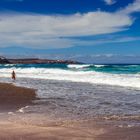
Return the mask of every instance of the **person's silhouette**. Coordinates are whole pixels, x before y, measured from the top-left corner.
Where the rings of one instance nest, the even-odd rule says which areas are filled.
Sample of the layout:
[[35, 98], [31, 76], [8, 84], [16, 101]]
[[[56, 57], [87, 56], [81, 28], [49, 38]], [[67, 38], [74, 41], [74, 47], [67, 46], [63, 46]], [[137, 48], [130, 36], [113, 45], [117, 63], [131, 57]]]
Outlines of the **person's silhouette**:
[[12, 75], [12, 79], [15, 80], [16, 80], [16, 75], [14, 70], [13, 69]]

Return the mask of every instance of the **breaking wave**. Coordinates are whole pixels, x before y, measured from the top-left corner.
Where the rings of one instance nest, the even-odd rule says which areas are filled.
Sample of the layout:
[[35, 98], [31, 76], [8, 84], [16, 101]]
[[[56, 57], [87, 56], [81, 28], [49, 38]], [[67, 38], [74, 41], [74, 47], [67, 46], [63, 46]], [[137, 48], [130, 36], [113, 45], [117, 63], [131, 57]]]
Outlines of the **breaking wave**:
[[[66, 80], [76, 82], [84, 82], [94, 84], [101, 84], [112, 85], [128, 87], [139, 88], [140, 90], [140, 75], [139, 73], [133, 74], [126, 74], [116, 73], [118, 74], [104, 72], [92, 71], [86, 71], [80, 70], [76, 71], [69, 69], [51, 68], [44, 68], [30, 67], [24, 68], [16, 67], [12, 67], [10, 68], [0, 68], [0, 77], [11, 77], [11, 73], [13, 69], [15, 70], [17, 77], [40, 79], [44, 79], [61, 80]], [[75, 66], [78, 67], [80, 66]]]

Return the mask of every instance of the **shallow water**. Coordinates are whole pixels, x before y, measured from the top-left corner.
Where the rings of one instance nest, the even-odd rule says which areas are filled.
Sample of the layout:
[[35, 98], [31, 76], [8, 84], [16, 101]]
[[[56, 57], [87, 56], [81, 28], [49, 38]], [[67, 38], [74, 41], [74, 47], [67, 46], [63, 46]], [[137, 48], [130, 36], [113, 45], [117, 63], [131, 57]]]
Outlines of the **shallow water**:
[[[32, 88], [37, 89], [36, 93], [40, 100], [33, 101], [37, 104], [36, 105], [23, 108], [22, 111], [23, 114], [29, 114], [33, 113], [38, 114], [42, 114], [42, 115], [52, 119], [90, 119], [101, 116], [139, 116], [140, 114], [140, 90], [135, 90], [137, 89], [115, 86], [114, 86], [94, 84], [75, 82], [62, 81], [52, 80], [24, 78], [19, 78], [13, 83], [19, 86], [23, 86]], [[0, 82], [11, 82], [11, 80], [7, 78], [1, 78]]]

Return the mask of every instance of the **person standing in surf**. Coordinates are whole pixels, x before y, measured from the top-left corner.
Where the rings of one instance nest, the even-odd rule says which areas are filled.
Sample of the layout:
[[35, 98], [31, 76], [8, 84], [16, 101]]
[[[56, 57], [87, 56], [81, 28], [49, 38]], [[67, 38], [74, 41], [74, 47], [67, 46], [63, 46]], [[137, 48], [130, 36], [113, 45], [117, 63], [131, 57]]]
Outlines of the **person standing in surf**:
[[12, 75], [12, 79], [15, 80], [16, 80], [16, 75], [14, 70], [13, 69]]

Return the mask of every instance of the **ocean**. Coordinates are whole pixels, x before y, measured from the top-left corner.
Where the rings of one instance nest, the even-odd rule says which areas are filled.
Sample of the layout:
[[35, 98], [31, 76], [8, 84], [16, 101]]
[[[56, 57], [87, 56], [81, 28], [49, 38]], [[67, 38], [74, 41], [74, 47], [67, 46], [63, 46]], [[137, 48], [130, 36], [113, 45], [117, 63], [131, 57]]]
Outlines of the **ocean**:
[[82, 64], [76, 64], [72, 65], [60, 64], [7, 64], [5, 65], [0, 65], [0, 77], [10, 77], [11, 71], [15, 69], [18, 78], [28, 78], [39, 79], [62, 80], [76, 82], [81, 82], [95, 84], [101, 84], [118, 86], [135, 88], [140, 89], [140, 65], [102, 65]]
[[[13, 83], [18, 86], [28, 87], [36, 89], [36, 93], [40, 100], [33, 101], [37, 104], [36, 105], [23, 107], [19, 112], [26, 114], [39, 114], [51, 119], [90, 119], [100, 116], [106, 118], [106, 117], [123, 118], [129, 115], [131, 119], [132, 118], [140, 119], [140, 65], [104, 65], [82, 64], [4, 64], [0, 66], [0, 82]], [[17, 78], [14, 83], [11, 79], [11, 74], [12, 70], [15, 70]]]

